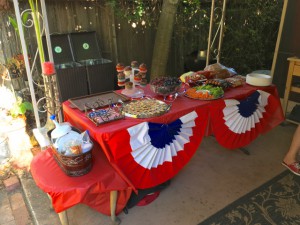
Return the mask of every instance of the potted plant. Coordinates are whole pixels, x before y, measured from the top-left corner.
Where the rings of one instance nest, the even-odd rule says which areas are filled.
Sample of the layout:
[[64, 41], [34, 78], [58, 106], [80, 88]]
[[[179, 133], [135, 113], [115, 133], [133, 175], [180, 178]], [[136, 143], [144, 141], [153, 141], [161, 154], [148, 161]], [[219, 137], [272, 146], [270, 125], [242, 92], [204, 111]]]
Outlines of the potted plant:
[[29, 114], [33, 109], [32, 103], [25, 101], [20, 97], [18, 96], [16, 97], [13, 91], [8, 89], [4, 86], [0, 86], [0, 97], [1, 95], [0, 104], [0, 133], [3, 133], [8, 134], [10, 131], [26, 127], [27, 117]]
[[0, 86], [0, 137], [5, 138], [7, 141], [10, 160], [14, 164], [19, 168], [26, 167], [30, 160], [32, 155], [28, 153], [32, 147], [30, 136], [31, 134], [28, 129], [28, 125], [30, 125], [31, 114], [31, 110], [33, 110], [32, 103], [29, 102], [20, 97], [15, 95], [13, 91], [4, 86]]

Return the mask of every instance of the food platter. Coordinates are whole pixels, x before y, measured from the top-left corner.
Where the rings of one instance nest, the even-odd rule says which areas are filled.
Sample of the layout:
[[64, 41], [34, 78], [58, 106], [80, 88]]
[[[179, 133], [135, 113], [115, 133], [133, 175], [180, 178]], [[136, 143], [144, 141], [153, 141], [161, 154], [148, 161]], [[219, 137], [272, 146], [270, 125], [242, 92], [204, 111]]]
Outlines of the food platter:
[[125, 116], [135, 118], [147, 118], [159, 116], [164, 114], [170, 110], [171, 105], [166, 104], [165, 102], [150, 98], [146, 98], [144, 99], [134, 100], [124, 105], [123, 109], [122, 111]]
[[198, 86], [191, 88], [186, 91], [185, 96], [192, 99], [204, 100], [208, 101], [210, 100], [214, 100], [222, 98], [224, 96], [224, 92], [222, 88], [220, 87], [215, 87], [211, 85], [204, 85], [202, 86]]
[[78, 97], [69, 99], [73, 106], [77, 108], [82, 111], [87, 110], [93, 109], [100, 108], [113, 104], [118, 103], [120, 100], [124, 102], [128, 101], [131, 99], [129, 97], [114, 91], [109, 91], [107, 92], [98, 93], [90, 95]]
[[199, 98], [188, 96], [186, 93], [184, 96], [189, 98], [192, 99], [201, 100], [205, 101], [216, 100], [224, 97], [224, 95], [218, 96], [219, 97], [209, 98]]
[[100, 126], [98, 125], [122, 119], [125, 117], [121, 112], [121, 110], [119, 107], [115, 106], [116, 107], [100, 108], [102, 109], [93, 110], [89, 112], [86, 112], [86, 116], [97, 126]]
[[194, 86], [198, 86], [207, 81], [207, 79], [202, 79], [198, 80], [195, 80], [197, 81], [191, 80], [190, 80], [187, 82], [189, 86], [194, 87]]

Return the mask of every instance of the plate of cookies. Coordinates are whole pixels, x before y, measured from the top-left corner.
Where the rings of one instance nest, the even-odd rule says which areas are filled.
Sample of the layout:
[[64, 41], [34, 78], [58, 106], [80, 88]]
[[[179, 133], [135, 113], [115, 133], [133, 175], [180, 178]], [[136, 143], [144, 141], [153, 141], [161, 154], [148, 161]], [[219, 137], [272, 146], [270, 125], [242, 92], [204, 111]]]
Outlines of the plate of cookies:
[[134, 100], [126, 104], [123, 108], [122, 112], [125, 116], [135, 118], [148, 118], [153, 117], [160, 116], [164, 114], [170, 110], [171, 105], [165, 103], [165, 102], [150, 98], [144, 98], [142, 99]]

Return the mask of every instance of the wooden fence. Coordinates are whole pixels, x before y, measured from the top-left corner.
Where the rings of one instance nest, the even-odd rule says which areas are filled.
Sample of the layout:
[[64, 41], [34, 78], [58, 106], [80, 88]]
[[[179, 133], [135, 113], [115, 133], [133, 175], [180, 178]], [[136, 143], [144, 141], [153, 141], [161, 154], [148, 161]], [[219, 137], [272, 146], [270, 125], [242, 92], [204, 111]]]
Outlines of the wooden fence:
[[[137, 60], [140, 62], [144, 62], [150, 65], [151, 61], [152, 49], [154, 38], [153, 32], [149, 31], [142, 33], [137, 33], [124, 21], [115, 21], [114, 14], [111, 8], [105, 6], [92, 4], [91, 2], [61, 1], [47, 1], [47, 11], [50, 34], [59, 34], [86, 31], [96, 31], [101, 52], [102, 57], [111, 60], [115, 63], [122, 62], [129, 65], [131, 60]], [[2, 11], [0, 15], [1, 18], [0, 23], [1, 34], [0, 39], [0, 62], [5, 64], [8, 59], [21, 52], [20, 42], [17, 34], [9, 23], [8, 16], [14, 17], [14, 12], [12, 8], [8, 12]], [[34, 30], [31, 28], [25, 28], [24, 30], [30, 56], [35, 55], [36, 47]], [[20, 8], [23, 10], [29, 7], [24, 2]], [[115, 28], [115, 24], [117, 24], [116, 30]]]

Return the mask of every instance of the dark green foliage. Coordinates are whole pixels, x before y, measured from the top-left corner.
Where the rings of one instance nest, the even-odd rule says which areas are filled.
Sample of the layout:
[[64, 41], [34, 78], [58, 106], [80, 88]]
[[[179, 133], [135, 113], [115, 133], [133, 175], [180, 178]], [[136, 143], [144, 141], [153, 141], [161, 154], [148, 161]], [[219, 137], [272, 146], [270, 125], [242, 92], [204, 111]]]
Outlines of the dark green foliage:
[[254, 70], [263, 69], [271, 70], [273, 58], [278, 32], [283, 2], [280, 0], [231, 0], [227, 7], [226, 16], [225, 36], [224, 36], [221, 57], [221, 62], [226, 66], [235, 68], [237, 72], [245, 74]]
[[[226, 66], [234, 68], [240, 74], [246, 74], [254, 70], [271, 69], [283, 4], [283, 0], [228, 0], [227, 5], [225, 23], [224, 36], [221, 55], [221, 63]], [[209, 29], [211, 1], [205, 0], [181, 0], [177, 12], [172, 45], [176, 54], [183, 54], [179, 57], [184, 58], [192, 52], [207, 49], [207, 44]], [[162, 0], [151, 0], [147, 1], [139, 0], [123, 0], [119, 1], [113, 0], [107, 0], [114, 8], [116, 16], [126, 19], [129, 23], [135, 22], [138, 26], [134, 29], [146, 29], [150, 27], [156, 28], [161, 10]], [[222, 4], [223, 0], [216, 0], [216, 5], [213, 34], [212, 35], [213, 39], [220, 22]], [[211, 49], [211, 59], [215, 58], [217, 54], [218, 35]], [[142, 21], [145, 21], [145, 25], [142, 25]]]

